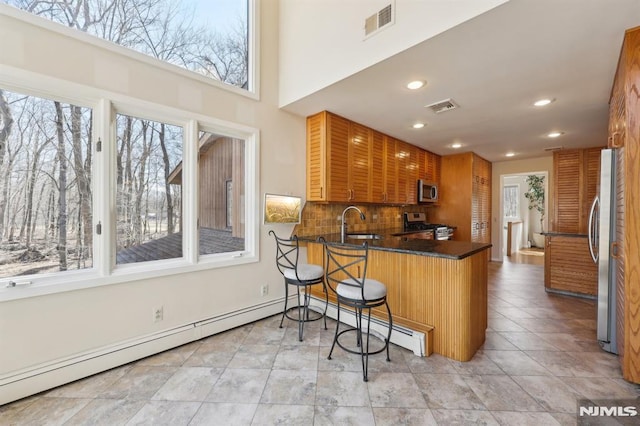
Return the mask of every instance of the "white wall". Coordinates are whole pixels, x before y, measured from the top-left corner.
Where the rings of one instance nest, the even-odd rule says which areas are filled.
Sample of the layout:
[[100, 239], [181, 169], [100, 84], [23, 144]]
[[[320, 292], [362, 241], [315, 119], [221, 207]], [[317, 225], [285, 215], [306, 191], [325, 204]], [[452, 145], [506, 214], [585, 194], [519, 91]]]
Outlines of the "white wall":
[[[546, 180], [547, 189], [546, 193], [547, 213], [548, 211], [548, 201], [554, 195], [550, 192], [553, 185], [553, 178], [552, 174], [553, 166], [553, 156], [546, 156], [537, 158], [520, 160], [514, 160], [492, 163], [492, 199], [492, 233], [491, 240], [493, 244], [492, 251], [492, 260], [497, 261], [502, 261], [503, 230], [501, 224], [503, 212], [501, 204], [502, 196], [501, 188], [502, 176], [522, 174], [525, 175], [537, 172], [547, 172], [548, 177]], [[548, 214], [545, 220], [548, 221]], [[546, 225], [544, 229], [549, 229]]]
[[[289, 104], [413, 46], [503, 3], [509, 0], [348, 0], [280, 0], [280, 106]], [[386, 26], [378, 33], [365, 39], [364, 34], [365, 19], [391, 3], [395, 5], [395, 24]]]
[[[272, 228], [260, 224], [260, 262], [250, 264], [203, 271], [4, 302], [0, 302], [0, 385], [3, 378], [17, 376], [22, 372], [104, 347], [108, 347], [206, 318], [257, 306], [284, 297], [282, 279], [275, 267], [273, 241], [266, 233]], [[0, 74], [7, 68], [95, 87], [137, 98], [259, 128], [261, 132], [260, 183], [259, 192], [305, 194], [305, 119], [278, 110], [278, 2], [270, 2], [261, 8], [261, 99], [257, 101], [144, 63], [108, 50], [104, 50], [0, 14]], [[31, 390], [23, 386], [16, 390], [0, 386], [0, 405]], [[151, 307], [164, 305], [164, 321], [152, 323]], [[270, 284], [269, 296], [260, 297], [260, 284]], [[70, 379], [62, 373], [52, 381], [52, 386]], [[293, 226], [275, 227], [277, 233], [289, 234]]]

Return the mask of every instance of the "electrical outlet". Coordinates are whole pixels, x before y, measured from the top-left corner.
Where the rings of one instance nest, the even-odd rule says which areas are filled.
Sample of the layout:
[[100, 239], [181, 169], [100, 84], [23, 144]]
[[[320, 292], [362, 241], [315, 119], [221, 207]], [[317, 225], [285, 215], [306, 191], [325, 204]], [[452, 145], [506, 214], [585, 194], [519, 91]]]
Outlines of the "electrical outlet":
[[268, 284], [263, 284], [260, 289], [261, 296], [266, 296], [268, 294], [269, 288]]
[[159, 322], [163, 320], [163, 306], [161, 306], [153, 308], [153, 321], [155, 322]]

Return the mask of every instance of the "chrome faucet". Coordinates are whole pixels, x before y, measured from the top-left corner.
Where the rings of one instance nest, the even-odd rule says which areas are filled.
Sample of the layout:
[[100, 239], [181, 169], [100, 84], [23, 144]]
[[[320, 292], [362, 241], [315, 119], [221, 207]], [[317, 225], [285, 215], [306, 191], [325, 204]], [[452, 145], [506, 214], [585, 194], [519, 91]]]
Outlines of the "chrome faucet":
[[358, 207], [354, 206], [347, 206], [342, 213], [341, 224], [341, 243], [344, 243], [347, 229], [347, 225], [345, 222], [345, 216], [347, 212], [351, 209], [354, 209], [358, 211], [360, 215], [361, 220], [365, 220], [366, 218], [364, 214]]

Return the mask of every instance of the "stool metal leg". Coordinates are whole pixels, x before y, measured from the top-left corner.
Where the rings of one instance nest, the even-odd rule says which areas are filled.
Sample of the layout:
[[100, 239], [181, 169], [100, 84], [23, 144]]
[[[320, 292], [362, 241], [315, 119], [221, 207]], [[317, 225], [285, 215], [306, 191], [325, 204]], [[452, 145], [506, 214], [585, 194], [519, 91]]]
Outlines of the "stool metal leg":
[[289, 286], [285, 278], [285, 304], [279, 328], [282, 328], [284, 319], [285, 318], [288, 307], [288, 288]]
[[336, 344], [338, 338], [338, 334], [340, 322], [340, 303], [338, 298], [337, 303], [337, 310], [336, 329], [332, 345], [328, 356], [327, 359], [331, 360], [332, 353]]

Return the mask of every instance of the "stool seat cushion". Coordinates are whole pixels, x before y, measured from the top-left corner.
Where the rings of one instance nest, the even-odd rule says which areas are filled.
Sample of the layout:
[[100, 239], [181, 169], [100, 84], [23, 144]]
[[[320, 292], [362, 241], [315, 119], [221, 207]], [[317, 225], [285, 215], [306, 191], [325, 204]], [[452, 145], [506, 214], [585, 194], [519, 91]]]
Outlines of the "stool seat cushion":
[[284, 276], [288, 279], [296, 280], [299, 279], [303, 281], [316, 280], [322, 278], [324, 274], [324, 270], [322, 266], [311, 264], [297, 264], [297, 277], [295, 269], [284, 269]]
[[[336, 286], [336, 292], [339, 296], [354, 300], [362, 300], [362, 295], [363, 293], [357, 281], [353, 279], [346, 279]], [[385, 285], [379, 281], [367, 278], [364, 282], [364, 300], [376, 300], [385, 297], [387, 293], [387, 289]]]

